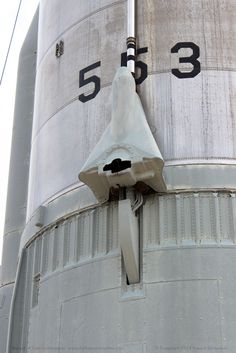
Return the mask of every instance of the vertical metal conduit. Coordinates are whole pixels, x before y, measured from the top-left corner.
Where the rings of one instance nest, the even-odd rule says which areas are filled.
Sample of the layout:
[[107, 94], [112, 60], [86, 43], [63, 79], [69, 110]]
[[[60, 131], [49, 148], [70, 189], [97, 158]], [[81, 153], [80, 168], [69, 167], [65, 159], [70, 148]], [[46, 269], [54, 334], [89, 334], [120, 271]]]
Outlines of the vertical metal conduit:
[[135, 26], [135, 17], [136, 1], [134, 0], [128, 0], [127, 5], [127, 66], [131, 73], [135, 76], [135, 65], [136, 47]]

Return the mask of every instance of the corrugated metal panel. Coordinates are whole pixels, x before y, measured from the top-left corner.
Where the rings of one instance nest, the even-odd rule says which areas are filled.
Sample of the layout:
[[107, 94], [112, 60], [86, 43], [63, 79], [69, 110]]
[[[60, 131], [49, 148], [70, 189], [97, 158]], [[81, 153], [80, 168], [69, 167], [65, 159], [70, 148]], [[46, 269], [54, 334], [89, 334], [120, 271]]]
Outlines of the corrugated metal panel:
[[154, 196], [148, 199], [144, 206], [144, 232], [145, 248], [149, 248], [161, 246], [185, 245], [213, 244], [235, 244], [234, 234], [233, 213], [235, 212], [234, 197], [231, 193], [184, 193], [177, 195], [172, 195]]

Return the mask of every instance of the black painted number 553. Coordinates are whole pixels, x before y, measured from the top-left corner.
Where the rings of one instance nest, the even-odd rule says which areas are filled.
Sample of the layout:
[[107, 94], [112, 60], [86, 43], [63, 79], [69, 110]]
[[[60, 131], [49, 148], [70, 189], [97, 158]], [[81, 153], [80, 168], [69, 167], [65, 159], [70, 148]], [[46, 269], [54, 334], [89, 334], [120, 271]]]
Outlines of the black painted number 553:
[[[172, 69], [171, 71], [173, 75], [180, 79], [184, 79], [193, 78], [198, 75], [201, 71], [201, 65], [199, 60], [200, 54], [200, 50], [199, 46], [192, 42], [179, 42], [171, 48], [171, 54], [178, 54], [181, 49], [185, 48], [189, 48], [192, 52], [190, 56], [179, 57], [178, 59], [179, 61], [177, 67]], [[84, 103], [96, 97], [100, 90], [101, 86], [100, 79], [101, 78], [94, 74], [91, 75], [90, 71], [92, 71], [97, 68], [101, 66], [101, 60], [79, 71], [79, 88], [83, 87], [86, 85], [90, 84], [89, 89], [87, 89], [88, 94], [82, 93], [84, 94], [79, 95], [79, 100]], [[136, 78], [136, 84], [140, 84], [145, 81], [148, 75], [148, 68], [147, 64], [140, 60], [136, 61], [136, 68], [138, 68], [140, 72], [139, 77]], [[121, 54], [121, 66], [127, 66], [127, 56], [126, 52]], [[137, 49], [137, 55], [149, 52], [148, 51], [148, 47], [145, 47]], [[191, 64], [190, 71], [182, 68], [178, 65], [183, 63]]]

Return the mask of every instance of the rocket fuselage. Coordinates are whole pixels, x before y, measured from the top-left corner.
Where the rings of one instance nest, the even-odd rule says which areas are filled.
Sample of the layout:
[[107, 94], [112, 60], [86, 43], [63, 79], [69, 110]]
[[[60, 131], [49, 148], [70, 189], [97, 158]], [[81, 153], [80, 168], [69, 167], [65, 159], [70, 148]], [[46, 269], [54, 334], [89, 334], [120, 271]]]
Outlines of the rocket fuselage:
[[0, 280], [0, 352], [5, 353], [6, 347], [10, 305], [15, 282], [20, 242], [22, 233], [26, 224], [27, 193], [28, 191], [29, 166], [34, 103], [34, 94], [36, 70], [37, 48], [38, 22], [38, 10], [35, 15], [27, 35], [22, 46], [19, 59], [15, 104], [10, 165], [9, 172], [8, 187], [6, 211], [3, 243], [2, 266]]
[[[41, 0], [40, 5], [36, 78], [26, 225], [21, 237], [17, 278], [12, 302], [7, 353], [18, 352], [89, 352], [117, 352], [132, 353], [176, 351], [181, 352], [217, 351], [234, 353], [236, 348], [235, 324], [236, 258], [236, 91], [236, 4], [235, 0], [173, 1], [150, 0], [137, 1], [136, 31], [137, 35], [136, 79], [138, 91], [153, 135], [159, 147], [165, 163], [163, 173], [167, 188], [166, 192], [144, 195], [144, 203], [137, 213], [140, 239], [140, 283], [128, 285], [123, 255], [120, 251], [118, 201], [99, 204], [89, 188], [78, 180], [78, 174], [111, 120], [111, 84], [117, 68], [126, 64], [126, 1], [104, 0], [100, 1], [54, 0]], [[133, 202], [136, 194], [130, 187], [126, 192]]]

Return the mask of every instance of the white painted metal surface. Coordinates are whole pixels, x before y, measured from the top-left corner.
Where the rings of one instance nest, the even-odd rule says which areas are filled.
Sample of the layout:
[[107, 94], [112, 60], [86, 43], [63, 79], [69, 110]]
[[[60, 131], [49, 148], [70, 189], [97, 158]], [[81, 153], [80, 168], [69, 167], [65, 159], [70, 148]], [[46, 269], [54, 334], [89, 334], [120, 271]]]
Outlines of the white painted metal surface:
[[33, 115], [36, 62], [38, 19], [38, 13], [37, 11], [22, 47], [19, 59], [15, 106], [12, 141], [10, 168], [9, 175], [7, 201], [4, 234], [2, 264], [0, 280], [0, 352], [5, 353], [9, 318], [10, 305], [15, 281], [21, 235], [24, 229], [26, 222], [26, 215], [30, 152]]
[[136, 37], [135, 33], [135, 29], [136, 13], [136, 1], [134, 0], [128, 0], [127, 3], [127, 37], [131, 37], [135, 38]]
[[[9, 349], [13, 346], [22, 349], [24, 342], [28, 342], [28, 351], [47, 349], [55, 352], [59, 349], [64, 352], [71, 350], [86, 351], [89, 346], [102, 353], [108, 350], [133, 353], [133, 349], [162, 352], [167, 347], [191, 347], [194, 353], [207, 347], [219, 350], [226, 349], [233, 353], [235, 349], [234, 319], [235, 315], [235, 274], [236, 225], [232, 216], [235, 211], [235, 194], [221, 193], [154, 195], [147, 198], [139, 218], [142, 249], [141, 258], [140, 283], [133, 285], [127, 285], [126, 274], [120, 252], [118, 230], [118, 205], [114, 203], [72, 216], [51, 225], [43, 232], [39, 232], [37, 240], [28, 245], [21, 263], [12, 310], [12, 334]], [[40, 272], [40, 284], [37, 301], [33, 300], [34, 278]], [[18, 321], [19, 316], [24, 323], [23, 327], [18, 325]], [[179, 352], [185, 352], [187, 348], [181, 348]]]
[[[148, 64], [148, 77], [138, 88], [148, 121], [166, 163], [167, 173], [172, 176], [175, 172], [176, 166], [181, 166], [183, 172], [186, 164], [224, 165], [225, 171], [223, 178], [227, 177], [229, 163], [235, 168], [235, 141], [234, 137], [235, 115], [235, 60], [235, 1], [223, 1], [219, 7], [216, 2], [210, 0], [202, 2], [186, 0], [181, 2], [145, 1], [137, 1], [137, 35], [139, 39], [139, 47], [148, 47], [148, 53], [139, 54], [138, 59]], [[120, 61], [120, 54], [125, 51], [126, 29], [126, 1], [81, 2], [79, 7], [75, 1], [69, 0], [69, 2], [41, 1], [41, 9], [37, 87], [31, 161], [30, 193], [28, 207], [28, 218], [34, 213], [37, 207], [69, 186], [73, 188], [77, 186], [77, 174], [104, 131], [111, 117], [110, 85]], [[192, 71], [192, 64], [178, 62], [180, 57], [189, 57], [193, 50], [186, 48], [180, 49], [178, 53], [171, 53], [171, 49], [179, 42], [191, 42], [199, 46], [200, 54], [201, 71], [195, 78], [179, 79], [171, 73], [172, 69], [179, 68], [181, 72]], [[79, 87], [79, 71], [99, 61], [102, 65], [87, 73], [87, 77], [95, 75], [101, 78], [101, 89], [95, 98], [85, 103], [78, 100], [78, 95], [91, 93], [94, 89], [94, 83]], [[65, 40], [65, 53], [57, 60], [55, 56], [55, 45], [61, 39]], [[207, 189], [207, 171], [200, 187], [194, 182], [194, 170], [189, 177], [192, 188]], [[218, 178], [216, 173], [215, 189], [221, 184], [222, 178]], [[172, 180], [174, 190], [176, 181]]]
[[[111, 120], [111, 84], [116, 70], [120, 65], [120, 54], [126, 50], [126, 16], [127, 2], [107, 0], [97, 1], [53, 0], [41, 0], [36, 92], [30, 170], [30, 180], [27, 210], [28, 222], [22, 235], [21, 256], [11, 309], [11, 328], [8, 345], [9, 353], [16, 347], [21, 352], [40, 352], [44, 349], [54, 353], [73, 351], [83, 352], [95, 351], [99, 353], [112, 352], [132, 353], [177, 351], [182, 352], [217, 351], [234, 353], [236, 349], [235, 327], [236, 307], [235, 303], [236, 219], [236, 157], [235, 122], [236, 4], [234, 0], [137, 1], [137, 15], [138, 59], [137, 76], [144, 80], [137, 88], [151, 129], [165, 162], [164, 173], [168, 189], [167, 193], [144, 196], [144, 203], [138, 212], [140, 239], [140, 282], [128, 286], [124, 260], [119, 243], [118, 226], [119, 220], [117, 202], [109, 202], [100, 207], [86, 186], [77, 183], [77, 175]], [[55, 54], [56, 43], [64, 41], [64, 54], [57, 58]], [[43, 204], [43, 219], [37, 212]], [[149, 68], [145, 80], [145, 63]], [[84, 80], [93, 77], [89, 84]], [[19, 326], [19, 317], [23, 325]]]
[[118, 204], [118, 233], [120, 244], [121, 250], [123, 255], [125, 271], [127, 276], [128, 283], [131, 284], [139, 283], [140, 277], [140, 263], [139, 259], [140, 249], [140, 240], [139, 233], [138, 218], [132, 210], [130, 198], [125, 200], [120, 200]]

